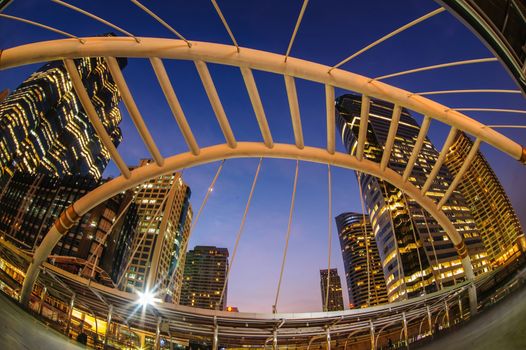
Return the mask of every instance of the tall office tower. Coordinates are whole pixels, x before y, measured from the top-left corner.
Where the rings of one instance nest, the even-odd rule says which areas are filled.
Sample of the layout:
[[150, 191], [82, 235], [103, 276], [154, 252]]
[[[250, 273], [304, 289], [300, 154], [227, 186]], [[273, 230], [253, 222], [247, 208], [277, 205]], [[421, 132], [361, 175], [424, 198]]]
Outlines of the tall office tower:
[[373, 230], [369, 220], [369, 216], [359, 213], [346, 212], [339, 215], [335, 218], [341, 247], [345, 270], [350, 306], [352, 308], [358, 308], [387, 303], [387, 291], [381, 262]]
[[[37, 172], [55, 176], [74, 175], [82, 175], [99, 180], [110, 159], [109, 153], [101, 142], [81, 105], [72, 85], [69, 75], [61, 61], [55, 61], [46, 64], [33, 74], [0, 103], [0, 175], [6, 174], [10, 176], [16, 171], [20, 171], [32, 173]], [[119, 126], [122, 118], [118, 106], [120, 95], [103, 59], [94, 57], [74, 60], [87, 92], [101, 120], [113, 143], [117, 146], [123, 138]], [[127, 59], [118, 59], [122, 69], [127, 63]]]
[[[0, 195], [0, 234], [24, 249], [33, 249], [38, 246], [55, 221], [65, 209], [82, 196], [100, 184], [91, 178], [80, 176], [66, 176], [61, 178], [40, 174], [16, 173], [11, 177]], [[90, 211], [62, 237], [53, 250], [52, 255], [56, 264], [74, 273], [78, 273], [85, 277], [102, 278], [111, 285], [110, 277], [115, 274], [114, 269], [118, 267], [104, 262], [107, 258], [114, 263], [120, 259], [120, 252], [125, 253], [126, 247], [120, 247], [133, 232], [137, 212], [131, 202], [133, 194], [129, 191], [123, 194], [119, 194], [101, 203]]]
[[[132, 245], [133, 249], [131, 260], [124, 277], [122, 287], [126, 290], [131, 292], [136, 291], [156, 293], [160, 298], [175, 303], [179, 302], [186, 249], [192, 217], [192, 212], [189, 200], [191, 195], [190, 189], [183, 181], [181, 173], [175, 173], [163, 175], [145, 182], [134, 190], [139, 219], [137, 234]], [[149, 166], [150, 160], [142, 160], [140, 166]]]
[[[444, 286], [453, 285], [457, 280], [465, 278], [459, 255], [442, 227], [411, 198], [393, 185], [369, 175], [356, 172], [357, 176], [367, 208], [381, 259], [386, 283], [388, 298], [390, 302], [417, 296]], [[456, 190], [442, 209], [462, 236], [473, 264], [475, 275], [489, 269], [486, 252], [473, 218], [463, 196]], [[393, 112], [393, 105], [383, 101], [371, 100], [369, 108], [369, 119], [364, 150], [364, 155], [367, 159], [380, 163]], [[401, 174], [405, 170], [418, 135], [420, 127], [404, 108], [402, 109], [397, 132], [387, 167]], [[342, 140], [350, 154], [354, 154], [360, 125], [361, 96], [345, 95], [337, 99], [336, 108], [336, 118], [342, 134]], [[430, 141], [426, 138], [408, 180], [419, 189], [423, 186], [437, 159], [439, 154]], [[447, 167], [442, 167], [426, 194], [437, 202], [442, 198], [453, 179]]]
[[[480, 151], [478, 151], [470, 166], [464, 174], [457, 188], [462, 194], [468, 203], [480, 233], [490, 259], [494, 266], [502, 265], [509, 258], [520, 252], [519, 239], [524, 239], [524, 234], [521, 228], [520, 222], [498, 178]], [[447, 155], [445, 163], [452, 174], [456, 176], [471, 148], [473, 143], [465, 133], [459, 132]]]
[[[338, 274], [337, 269], [331, 269], [329, 270], [325, 269], [320, 271], [320, 283], [322, 298], [322, 306], [325, 311], [340, 311], [344, 310], [343, 296], [342, 292], [341, 281], [340, 277]], [[329, 280], [329, 284], [328, 299], [327, 297], [327, 280]], [[325, 310], [325, 305], [327, 305], [327, 309]], [[328, 301], [326, 304], [326, 299]]]
[[[97, 187], [99, 182], [83, 176], [66, 176], [62, 178], [40, 174], [17, 173], [9, 179], [0, 194], [0, 231], [9, 239], [14, 241], [24, 249], [33, 249], [38, 246], [52, 224], [68, 206], [88, 192]], [[88, 216], [84, 216], [79, 223], [70, 229], [53, 250], [54, 255], [77, 255], [79, 248], [79, 244], [82, 237], [81, 227], [85, 224]]]
[[196, 246], [194, 249], [187, 252], [182, 289], [181, 294], [180, 304], [199, 308], [224, 310], [227, 303], [227, 288], [225, 288], [224, 295], [221, 303], [219, 303], [222, 291], [227, 275], [229, 253], [227, 248], [218, 248], [214, 246]]

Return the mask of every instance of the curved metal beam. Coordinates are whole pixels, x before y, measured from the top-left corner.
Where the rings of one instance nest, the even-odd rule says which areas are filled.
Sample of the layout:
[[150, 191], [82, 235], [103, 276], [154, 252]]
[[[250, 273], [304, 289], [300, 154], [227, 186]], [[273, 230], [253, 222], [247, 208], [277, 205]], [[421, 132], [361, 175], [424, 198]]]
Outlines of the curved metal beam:
[[86, 42], [82, 44], [75, 39], [62, 39], [28, 44], [4, 50], [0, 62], [0, 70], [27, 64], [69, 58], [76, 58], [90, 56], [101, 56], [150, 58], [154, 57], [187, 60], [201, 60], [207, 62], [248, 68], [290, 76], [361, 93], [367, 96], [391, 102], [449, 125], [466, 132], [493, 146], [517, 160], [521, 160], [523, 150], [522, 146], [496, 131], [486, 127], [481, 123], [459, 112], [423, 97], [370, 78], [339, 69], [334, 69], [328, 74], [329, 66], [290, 57], [284, 63], [284, 56], [254, 49], [244, 48], [238, 52], [234, 46], [202, 42], [193, 42], [191, 49], [183, 40], [152, 38], [140, 38], [140, 43], [121, 37], [89, 37], [82, 39]]
[[[283, 144], [275, 144], [272, 149], [266, 147], [264, 143], [246, 142], [239, 142], [235, 149], [230, 148], [227, 143], [203, 148], [198, 156], [188, 153], [178, 154], [165, 159], [163, 166], [152, 164], [134, 169], [128, 179], [121, 175], [105, 183], [82, 197], [70, 206], [55, 223], [46, 235], [34, 253], [32, 262], [27, 270], [20, 298], [22, 304], [27, 305], [35, 281], [38, 276], [40, 266], [47, 258], [54, 247], [71, 226], [81, 217], [97, 205], [121, 192], [134, 187], [150, 179], [173, 172], [182, 168], [188, 168], [225, 159], [238, 158], [258, 158], [262, 157], [286, 159], [293, 159], [331, 165], [362, 172], [375, 176], [392, 184], [412, 198], [427, 211], [428, 211], [445, 231], [461, 255], [463, 267], [468, 280], [474, 280], [473, 269], [462, 238], [444, 212], [439, 210], [432, 199], [423, 195], [418, 188], [408, 181], [404, 181], [402, 176], [393, 170], [388, 168], [381, 170], [380, 164], [365, 159], [359, 160], [354, 156], [339, 152], [332, 154], [321, 148], [306, 147], [299, 150], [295, 145]], [[476, 294], [470, 296], [475, 298], [476, 306]]]

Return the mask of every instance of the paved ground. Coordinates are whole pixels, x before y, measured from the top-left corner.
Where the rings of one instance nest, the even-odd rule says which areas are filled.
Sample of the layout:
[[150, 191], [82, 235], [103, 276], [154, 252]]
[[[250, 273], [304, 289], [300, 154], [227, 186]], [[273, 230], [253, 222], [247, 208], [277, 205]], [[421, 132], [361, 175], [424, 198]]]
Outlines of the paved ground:
[[482, 350], [505, 350], [526, 349], [526, 287], [521, 290], [507, 297], [499, 303], [491, 308], [488, 308], [475, 319], [456, 330], [446, 335], [442, 338], [436, 339], [433, 343], [418, 349], [432, 350], [430, 349], [445, 350], [469, 350], [473, 349]]
[[[475, 319], [453, 332], [420, 349], [459, 350], [491, 350], [495, 349], [504, 350], [526, 349], [526, 287], [522, 290], [506, 298], [500, 303], [481, 314]], [[27, 350], [40, 349], [63, 349], [72, 350], [83, 349], [73, 341], [52, 329], [48, 328], [21, 309], [0, 292], [0, 349], [16, 350], [21, 349]]]
[[46, 326], [24, 311], [2, 293], [0, 293], [0, 349], [12, 350], [55, 349], [76, 350], [85, 348], [79, 346], [72, 340]]

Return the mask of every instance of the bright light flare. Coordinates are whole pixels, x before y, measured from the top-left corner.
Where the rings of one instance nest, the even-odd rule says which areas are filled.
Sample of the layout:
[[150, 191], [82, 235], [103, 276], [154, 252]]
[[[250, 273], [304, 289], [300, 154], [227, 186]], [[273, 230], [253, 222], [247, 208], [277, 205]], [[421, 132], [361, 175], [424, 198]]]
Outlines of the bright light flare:
[[154, 293], [153, 293], [150, 291], [145, 291], [144, 293], [140, 292], [136, 292], [139, 296], [138, 303], [143, 306], [152, 305], [161, 301], [160, 299], [156, 298], [155, 297]]

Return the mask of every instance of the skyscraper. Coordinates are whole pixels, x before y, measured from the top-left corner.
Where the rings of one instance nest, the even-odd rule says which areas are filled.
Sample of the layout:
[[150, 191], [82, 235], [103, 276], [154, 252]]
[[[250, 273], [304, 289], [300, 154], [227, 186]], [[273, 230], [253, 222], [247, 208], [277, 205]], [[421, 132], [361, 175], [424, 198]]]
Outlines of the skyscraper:
[[[0, 194], [0, 234], [23, 249], [31, 250], [38, 246], [53, 224], [64, 210], [81, 197], [98, 186], [100, 182], [84, 176], [65, 176], [61, 178], [42, 174], [32, 174], [16, 172], [8, 181]], [[119, 194], [99, 204], [82, 217], [60, 240], [54, 248], [52, 254], [56, 263], [71, 272], [96, 279], [103, 275], [105, 280], [110, 284], [109, 277], [116, 281], [115, 277], [119, 272], [119, 262], [126, 251], [125, 241], [133, 234], [137, 219], [132, 199], [131, 191]]]
[[[191, 195], [190, 188], [183, 182], [181, 173], [175, 173], [163, 175], [145, 182], [135, 189], [135, 198], [139, 219], [137, 232], [132, 247], [131, 262], [125, 274], [122, 287], [129, 291], [154, 292], [161, 298], [175, 303], [179, 302], [187, 244], [192, 217], [192, 212], [189, 200]], [[142, 160], [140, 166], [149, 166], [150, 160]]]
[[218, 248], [214, 246], [197, 246], [192, 250], [188, 251], [186, 258], [180, 304], [200, 308], [224, 310], [227, 303], [227, 287], [225, 290], [221, 303], [219, 303], [227, 274], [229, 253], [227, 248]]
[[347, 212], [339, 215], [335, 218], [342, 252], [346, 277], [349, 299], [352, 308], [368, 307], [388, 302], [384, 275], [373, 230], [368, 217], [370, 216], [358, 213]]
[[[342, 292], [341, 281], [340, 277], [338, 274], [337, 269], [321, 269], [320, 272], [320, 283], [322, 298], [322, 307], [325, 311], [340, 311], [344, 310], [343, 296]], [[329, 279], [328, 296], [327, 298], [327, 282]], [[325, 309], [325, 305], [327, 305], [327, 309]]]
[[[519, 220], [498, 178], [480, 151], [478, 151], [470, 166], [464, 174], [458, 186], [458, 190], [462, 193], [470, 208], [488, 253], [488, 257], [495, 266], [502, 264], [508, 259], [519, 252], [519, 239], [524, 236]], [[473, 143], [465, 133], [459, 132], [447, 155], [445, 163], [452, 174], [456, 176], [471, 148]]]
[[[388, 296], [390, 302], [420, 295], [454, 283], [464, 277], [461, 261], [456, 250], [445, 232], [432, 217], [419, 206], [415, 201], [393, 185], [369, 175], [356, 172], [358, 179], [369, 214], [384, 272]], [[474, 220], [464, 199], [458, 191], [454, 192], [442, 209], [457, 230], [463, 237], [476, 274], [488, 269], [485, 249]], [[393, 104], [378, 100], [371, 100], [364, 156], [376, 162], [381, 160], [393, 112]], [[401, 174], [405, 169], [417, 138], [420, 127], [405, 109], [402, 109], [397, 132], [388, 164], [389, 168]], [[361, 96], [345, 95], [337, 98], [336, 109], [336, 119], [341, 131], [343, 142], [349, 153], [354, 154], [360, 125]], [[409, 179], [411, 183], [419, 188], [423, 186], [438, 157], [438, 152], [426, 137]], [[447, 167], [443, 166], [426, 194], [437, 202], [442, 198], [453, 179]]]
[[[101, 142], [82, 107], [72, 85], [69, 75], [61, 61], [54, 61], [46, 64], [33, 74], [0, 103], [0, 175], [12, 176], [15, 171], [20, 171], [32, 173], [37, 172], [53, 176], [76, 175], [88, 176], [98, 181], [110, 159], [110, 155]], [[118, 126], [122, 118], [118, 106], [120, 95], [103, 58], [92, 57], [74, 60], [87, 92], [105, 128], [114, 144], [118, 145], [122, 138], [121, 131]], [[127, 63], [127, 59], [118, 59], [122, 69]]]

